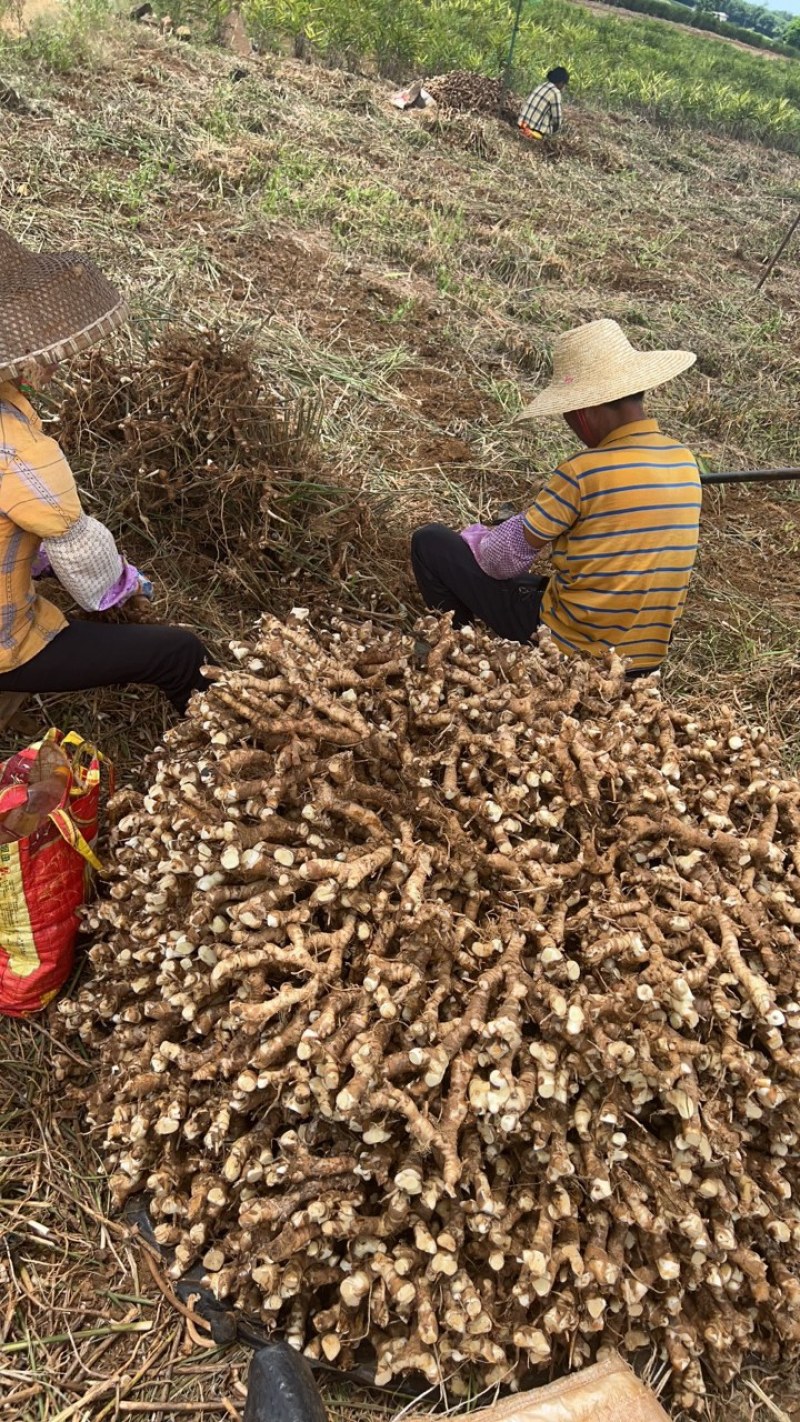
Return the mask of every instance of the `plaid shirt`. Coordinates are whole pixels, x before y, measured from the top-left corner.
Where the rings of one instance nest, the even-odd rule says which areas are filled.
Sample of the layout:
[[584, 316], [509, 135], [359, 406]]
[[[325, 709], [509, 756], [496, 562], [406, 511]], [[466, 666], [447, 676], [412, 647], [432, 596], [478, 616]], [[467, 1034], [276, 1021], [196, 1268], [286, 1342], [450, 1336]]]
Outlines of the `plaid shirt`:
[[30, 404], [12, 383], [0, 383], [0, 673], [14, 669], [37, 655], [68, 622], [57, 608], [37, 594], [32, 580], [32, 565], [42, 540], [62, 536], [81, 518], [82, 511], [72, 472], [57, 443], [42, 433], [41, 423]]
[[529, 96], [519, 116], [519, 126], [525, 125], [535, 132], [545, 135], [555, 134], [560, 129], [562, 122], [562, 103], [560, 90], [555, 84], [545, 81]]

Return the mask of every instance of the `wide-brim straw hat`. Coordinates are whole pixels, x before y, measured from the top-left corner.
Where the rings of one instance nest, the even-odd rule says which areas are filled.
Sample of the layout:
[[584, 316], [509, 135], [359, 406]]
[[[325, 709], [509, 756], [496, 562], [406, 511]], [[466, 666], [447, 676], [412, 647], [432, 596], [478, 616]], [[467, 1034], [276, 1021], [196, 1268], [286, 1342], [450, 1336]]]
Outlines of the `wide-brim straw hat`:
[[75, 252], [53, 253], [33, 253], [0, 228], [0, 380], [14, 378], [31, 360], [47, 365], [69, 358], [108, 335], [126, 319], [127, 310], [121, 295], [88, 258]]
[[665, 350], [642, 352], [633, 347], [618, 324], [609, 318], [591, 322], [557, 337], [553, 345], [553, 370], [551, 382], [518, 416], [519, 421], [590, 408], [655, 388], [682, 373], [694, 364], [697, 355], [687, 350]]

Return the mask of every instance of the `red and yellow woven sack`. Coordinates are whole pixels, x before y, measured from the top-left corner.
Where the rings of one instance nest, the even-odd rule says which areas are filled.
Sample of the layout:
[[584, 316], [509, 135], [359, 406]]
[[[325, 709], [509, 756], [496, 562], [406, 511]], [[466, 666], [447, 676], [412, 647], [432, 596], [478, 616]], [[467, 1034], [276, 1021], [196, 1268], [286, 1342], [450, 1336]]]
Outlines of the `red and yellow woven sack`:
[[[92, 887], [93, 871], [101, 868], [93, 850], [97, 838], [103, 756], [74, 732], [67, 735], [54, 729], [41, 741], [14, 755], [0, 767], [0, 854], [0, 1013], [15, 1017], [37, 1012], [51, 1001], [72, 970], [81, 909]], [[47, 782], [50, 798], [45, 814], [31, 817], [36, 828], [13, 839], [8, 824], [22, 825], [32, 803], [30, 793], [46, 757], [56, 769]]]

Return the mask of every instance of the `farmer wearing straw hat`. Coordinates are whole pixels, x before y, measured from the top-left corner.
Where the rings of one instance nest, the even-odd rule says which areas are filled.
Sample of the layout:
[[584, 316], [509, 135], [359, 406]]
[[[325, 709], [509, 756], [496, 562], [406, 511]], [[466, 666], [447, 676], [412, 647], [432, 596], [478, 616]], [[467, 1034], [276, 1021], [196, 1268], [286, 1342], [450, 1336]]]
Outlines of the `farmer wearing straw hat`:
[[135, 595], [152, 596], [152, 586], [118, 551], [110, 531], [83, 511], [71, 470], [56, 441], [46, 436], [27, 395], [47, 381], [58, 363], [107, 336], [126, 318], [120, 295], [88, 259], [75, 253], [33, 254], [0, 229], [0, 692], [62, 692], [112, 685], [144, 684], [158, 686], [180, 712], [184, 710], [192, 689], [205, 685], [200, 670], [206, 657], [202, 642], [187, 630], [163, 626], [113, 625], [68, 618], [35, 591], [33, 577], [52, 572], [82, 610], [100, 611], [119, 606]]
[[[655, 671], [666, 656], [673, 630], [682, 612], [697, 549], [701, 495], [699, 469], [690, 451], [663, 433], [655, 420], [645, 418], [642, 394], [687, 370], [697, 358], [689, 351], [641, 352], [633, 348], [616, 322], [601, 319], [560, 336], [554, 344], [552, 381], [520, 415], [522, 421], [560, 413], [587, 449], [562, 462], [531, 508], [492, 529], [476, 523], [459, 534], [439, 524], [427, 525], [412, 536], [412, 564], [426, 607], [452, 612], [457, 626], [479, 618], [502, 637], [525, 643], [543, 623], [566, 654], [599, 655], [613, 646], [626, 661], [633, 675]], [[531, 563], [551, 543], [552, 578], [531, 576]]]

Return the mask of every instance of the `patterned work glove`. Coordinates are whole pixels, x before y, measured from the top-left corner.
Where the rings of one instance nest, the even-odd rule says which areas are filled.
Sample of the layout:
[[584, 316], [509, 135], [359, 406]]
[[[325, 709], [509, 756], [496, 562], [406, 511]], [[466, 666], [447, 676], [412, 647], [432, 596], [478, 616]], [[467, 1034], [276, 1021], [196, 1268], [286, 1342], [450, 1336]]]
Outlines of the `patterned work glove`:
[[470, 548], [477, 560], [477, 551], [485, 535], [490, 531], [487, 527], [480, 523], [476, 523], [465, 528], [460, 535]]
[[464, 530], [461, 535], [468, 544], [480, 568], [489, 576], [498, 580], [519, 577], [528, 572], [538, 552], [530, 547], [524, 533], [524, 514], [519, 514], [496, 527], [488, 528], [480, 524], [473, 525]]
[[127, 602], [131, 597], [138, 596], [151, 600], [153, 596], [153, 584], [134, 566], [124, 562], [123, 571], [117, 582], [103, 597], [98, 610], [106, 611], [111, 608], [120, 606]]
[[53, 576], [53, 571], [49, 557], [43, 545], [41, 545], [33, 560], [31, 571], [32, 579], [37, 580], [46, 577]]

